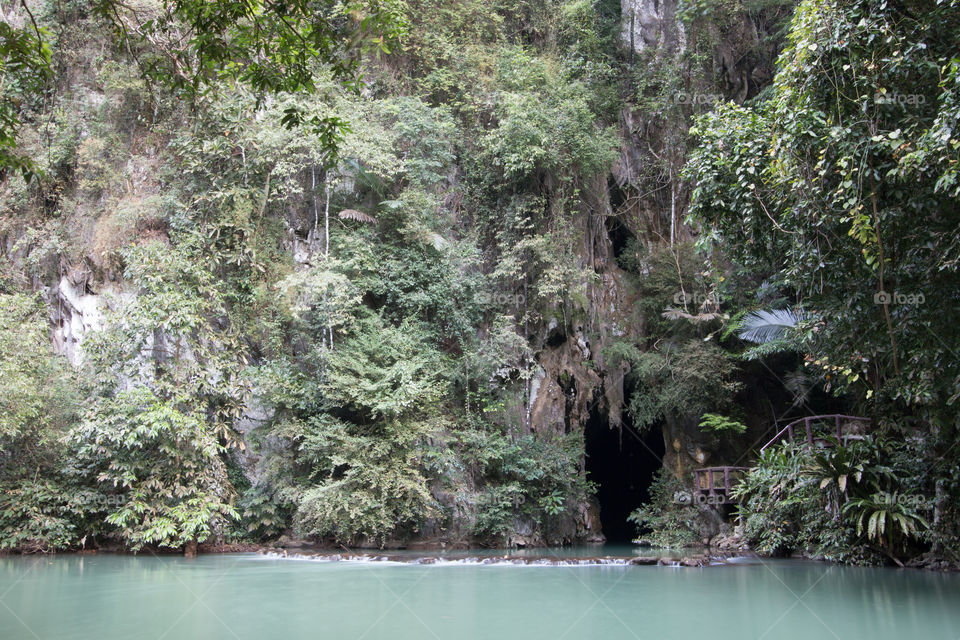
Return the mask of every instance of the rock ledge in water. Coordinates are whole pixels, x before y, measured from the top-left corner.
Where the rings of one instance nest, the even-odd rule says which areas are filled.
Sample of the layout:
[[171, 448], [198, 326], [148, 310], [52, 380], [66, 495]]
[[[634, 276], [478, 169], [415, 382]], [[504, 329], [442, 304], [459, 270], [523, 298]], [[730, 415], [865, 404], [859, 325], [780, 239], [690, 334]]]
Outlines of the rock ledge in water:
[[323, 562], [385, 562], [422, 565], [443, 565], [448, 564], [471, 565], [493, 565], [502, 564], [536, 566], [644, 566], [701, 567], [724, 562], [711, 563], [711, 558], [707, 555], [676, 557], [662, 557], [594, 556], [590, 557], [534, 556], [513, 556], [509, 555], [483, 556], [460, 554], [445, 556], [401, 554], [391, 553], [380, 554], [359, 552], [336, 552], [298, 553], [291, 550], [264, 550], [260, 553], [269, 557], [308, 560]]

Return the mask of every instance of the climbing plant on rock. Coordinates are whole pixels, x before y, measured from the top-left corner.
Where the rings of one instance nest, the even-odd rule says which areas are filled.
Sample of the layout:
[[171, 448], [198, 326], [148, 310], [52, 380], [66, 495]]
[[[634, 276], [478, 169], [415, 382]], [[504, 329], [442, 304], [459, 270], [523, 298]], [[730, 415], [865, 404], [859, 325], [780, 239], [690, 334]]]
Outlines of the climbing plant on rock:
[[808, 0], [798, 8], [770, 97], [753, 108], [723, 105], [697, 122], [700, 143], [687, 168], [687, 176], [697, 182], [690, 218], [703, 229], [702, 247], [714, 247], [775, 284], [795, 292], [797, 302], [814, 314], [808, 332], [811, 366], [824, 368], [834, 384], [857, 391], [861, 397], [916, 408], [936, 420], [953, 422], [945, 407], [958, 398], [960, 373], [955, 356], [960, 343], [956, 322], [937, 300], [956, 300], [960, 294], [958, 224], [954, 179], [959, 145], [950, 123], [956, 119], [956, 30], [960, 24], [960, 3], [952, 1], [892, 3], [863, 0], [855, 2]]

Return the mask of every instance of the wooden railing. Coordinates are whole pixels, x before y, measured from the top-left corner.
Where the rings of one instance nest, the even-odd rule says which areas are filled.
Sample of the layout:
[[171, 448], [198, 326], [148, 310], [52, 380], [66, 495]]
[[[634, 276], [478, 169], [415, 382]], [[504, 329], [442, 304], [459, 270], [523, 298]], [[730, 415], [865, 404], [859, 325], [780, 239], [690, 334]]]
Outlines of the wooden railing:
[[[723, 504], [734, 502], [731, 496], [733, 486], [749, 468], [734, 466], [702, 467], [694, 471], [694, 495], [697, 500], [717, 504]], [[852, 422], [867, 425], [872, 421], [865, 417], [837, 414], [808, 416], [791, 421], [778, 431], [772, 439], [760, 448], [761, 452], [785, 438], [794, 441], [797, 430], [802, 427], [806, 443], [812, 447], [818, 443], [827, 447], [830, 443], [814, 433], [813, 427], [814, 423], [833, 422], [833, 432], [841, 443], [857, 436], [844, 433], [844, 424]]]
[[732, 502], [731, 491], [734, 484], [744, 472], [748, 471], [748, 467], [728, 466], [698, 468], [694, 472], [694, 493], [701, 498], [709, 498], [712, 504], [722, 504]]
[[845, 439], [842, 428], [843, 422], [860, 422], [869, 424], [871, 422], [868, 418], [838, 414], [829, 414], [827, 415], [809, 416], [792, 421], [784, 427], [768, 442], [760, 448], [761, 452], [782, 439], [786, 435], [791, 442], [795, 440], [795, 432], [801, 423], [803, 424], [807, 445], [814, 446], [815, 440], [812, 428], [812, 423], [832, 420], [834, 424], [834, 432], [839, 442]]

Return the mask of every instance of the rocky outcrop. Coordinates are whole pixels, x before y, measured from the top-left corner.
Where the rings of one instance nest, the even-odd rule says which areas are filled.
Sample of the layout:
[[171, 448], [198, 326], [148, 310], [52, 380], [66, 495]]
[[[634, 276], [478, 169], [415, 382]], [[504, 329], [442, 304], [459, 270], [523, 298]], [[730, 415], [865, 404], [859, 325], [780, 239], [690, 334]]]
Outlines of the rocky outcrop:
[[79, 365], [83, 357], [82, 343], [86, 335], [103, 327], [105, 315], [112, 305], [121, 304], [132, 299], [134, 294], [113, 283], [100, 283], [96, 292], [90, 289], [89, 272], [81, 270], [73, 270], [61, 278], [55, 286], [45, 289], [53, 327], [52, 340], [55, 350], [66, 357], [74, 366]]
[[531, 431], [552, 431], [560, 434], [582, 429], [589, 415], [590, 404], [601, 384], [601, 378], [597, 372], [584, 365], [590, 358], [590, 351], [580, 331], [571, 338], [567, 338], [559, 347], [547, 347], [539, 357], [539, 363], [543, 370], [542, 380], [537, 386], [537, 392], [532, 401], [530, 425]]
[[653, 49], [668, 53], [683, 49], [686, 45], [686, 37], [683, 26], [677, 19], [678, 0], [621, 0], [621, 14], [622, 22], [621, 39], [622, 45], [637, 53]]
[[85, 334], [98, 329], [102, 326], [102, 301], [100, 297], [86, 292], [85, 282], [75, 283], [68, 276], [63, 276], [51, 296], [56, 301], [51, 306], [51, 319], [55, 328], [53, 334], [53, 342], [56, 350], [67, 357], [70, 362], [75, 365], [79, 363], [81, 351], [80, 345]]

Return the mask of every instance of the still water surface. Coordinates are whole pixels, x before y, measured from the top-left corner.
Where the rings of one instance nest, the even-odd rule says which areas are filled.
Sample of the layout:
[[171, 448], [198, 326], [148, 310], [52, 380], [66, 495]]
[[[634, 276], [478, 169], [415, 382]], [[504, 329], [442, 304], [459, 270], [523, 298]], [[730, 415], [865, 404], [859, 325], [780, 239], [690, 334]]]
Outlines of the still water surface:
[[328, 562], [272, 558], [252, 554], [206, 555], [198, 558], [102, 555], [0, 558], [0, 640], [47, 638], [112, 640], [149, 639], [330, 639], [557, 640], [561, 639], [742, 640], [751, 639], [960, 640], [960, 576], [905, 570], [848, 568], [792, 561], [756, 561], [701, 568], [642, 566], [542, 566]]

